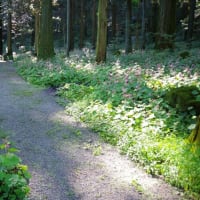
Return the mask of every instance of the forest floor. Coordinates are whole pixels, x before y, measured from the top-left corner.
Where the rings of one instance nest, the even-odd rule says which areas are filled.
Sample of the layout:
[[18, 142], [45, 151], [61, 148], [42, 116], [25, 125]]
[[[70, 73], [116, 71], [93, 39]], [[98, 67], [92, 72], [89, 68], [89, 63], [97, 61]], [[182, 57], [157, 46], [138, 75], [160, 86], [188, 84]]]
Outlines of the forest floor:
[[5, 130], [9, 138], [20, 151], [19, 155], [22, 159], [24, 164], [28, 165], [32, 177], [30, 181], [31, 192], [29, 200], [70, 200], [74, 199], [89, 200], [101, 199], [104, 200], [138, 200], [143, 199], [147, 200], [152, 199], [173, 200], [184, 199], [183, 194], [179, 191], [167, 184], [159, 178], [148, 175], [134, 163], [128, 160], [125, 156], [121, 156], [115, 148], [105, 143], [100, 139], [83, 124], [75, 120], [70, 116], [65, 113], [64, 108], [56, 103], [56, 98], [53, 92], [44, 88], [32, 86], [19, 77], [11, 63], [0, 62], [0, 127]]

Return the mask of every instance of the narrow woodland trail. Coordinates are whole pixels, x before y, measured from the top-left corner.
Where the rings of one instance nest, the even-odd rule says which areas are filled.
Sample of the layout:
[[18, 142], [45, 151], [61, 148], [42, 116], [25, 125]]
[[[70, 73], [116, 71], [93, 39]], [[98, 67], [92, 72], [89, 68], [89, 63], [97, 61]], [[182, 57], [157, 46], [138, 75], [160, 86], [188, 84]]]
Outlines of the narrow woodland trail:
[[[31, 191], [29, 200], [73, 200], [77, 199], [84, 200], [137, 200], [160, 199], [167, 200], [183, 199], [180, 193], [162, 181], [146, 174], [123, 156], [120, 156], [116, 149], [102, 142], [95, 134], [91, 132], [82, 124], [76, 121], [71, 117], [66, 115], [64, 109], [56, 103], [56, 98], [45, 89], [39, 88], [28, 84], [17, 75], [15, 70], [10, 63], [6, 63], [0, 62], [0, 127], [8, 133], [10, 139], [20, 151], [19, 155], [22, 159], [24, 164], [28, 165], [32, 176], [30, 183]], [[137, 181], [140, 187], [135, 184]], [[136, 189], [142, 190], [139, 193]]]

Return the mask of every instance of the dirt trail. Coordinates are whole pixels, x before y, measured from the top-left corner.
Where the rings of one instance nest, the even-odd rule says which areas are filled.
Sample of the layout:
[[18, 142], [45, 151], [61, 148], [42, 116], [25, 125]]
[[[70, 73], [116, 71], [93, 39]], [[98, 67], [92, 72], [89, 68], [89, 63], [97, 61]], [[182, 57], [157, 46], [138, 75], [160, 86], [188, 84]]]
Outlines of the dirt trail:
[[[182, 199], [181, 194], [161, 180], [152, 177], [146, 174], [132, 163], [122, 156], [112, 147], [102, 142], [95, 134], [91, 132], [82, 124], [76, 121], [65, 113], [64, 109], [56, 103], [55, 97], [44, 89], [32, 86], [20, 78], [10, 63], [6, 63], [0, 62], [0, 127], [5, 130], [9, 134], [10, 140], [14, 142], [16, 147], [20, 149], [20, 155], [24, 164], [28, 165], [32, 176], [30, 183], [31, 191], [29, 200], [74, 200], [78, 199], [83, 200], [138, 200], [143, 199], [147, 200], [152, 199], [175, 200]], [[139, 193], [134, 187], [143, 191]], [[136, 180], [140, 186], [135, 185]]]

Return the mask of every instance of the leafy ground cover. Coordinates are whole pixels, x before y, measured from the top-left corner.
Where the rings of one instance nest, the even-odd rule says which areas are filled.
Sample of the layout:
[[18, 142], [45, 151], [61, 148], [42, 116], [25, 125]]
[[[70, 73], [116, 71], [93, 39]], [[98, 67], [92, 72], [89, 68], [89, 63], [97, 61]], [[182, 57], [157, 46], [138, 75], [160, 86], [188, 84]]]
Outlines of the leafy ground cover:
[[30, 189], [28, 185], [28, 184], [30, 177], [27, 166], [26, 165], [22, 165], [22, 162], [20, 158], [16, 155], [17, 149], [11, 147], [11, 143], [7, 140], [7, 135], [0, 127], [0, 187], [0, 200], [26, 200]]
[[55, 87], [59, 96], [66, 98], [71, 101], [66, 105], [66, 111], [70, 114], [78, 118], [86, 123], [94, 130], [99, 133], [104, 140], [114, 145], [118, 146], [122, 153], [127, 155], [133, 160], [143, 165], [147, 172], [155, 175], [162, 176], [173, 185], [183, 189], [197, 199], [200, 192], [200, 170], [199, 161], [200, 151], [189, 144], [187, 139], [195, 123], [196, 113], [191, 107], [185, 112], [178, 111], [174, 108], [170, 107], [165, 99], [165, 95], [169, 89], [187, 85], [190, 86], [194, 85], [200, 89], [200, 79], [199, 75], [200, 63], [200, 49], [193, 49], [189, 51], [189, 57], [183, 59], [179, 50], [175, 52], [163, 51], [165, 52], [157, 52], [152, 50], [142, 51], [136, 51], [132, 54], [125, 56], [122, 52], [118, 57], [109, 53], [108, 62], [104, 64], [98, 65], [94, 62], [94, 54], [88, 49], [83, 49], [83, 52], [74, 52], [69, 58], [65, 58], [64, 53], [60, 53], [51, 60], [46, 61], [38, 61], [29, 56], [20, 56], [16, 59], [16, 63], [18, 71], [25, 79], [34, 84]]

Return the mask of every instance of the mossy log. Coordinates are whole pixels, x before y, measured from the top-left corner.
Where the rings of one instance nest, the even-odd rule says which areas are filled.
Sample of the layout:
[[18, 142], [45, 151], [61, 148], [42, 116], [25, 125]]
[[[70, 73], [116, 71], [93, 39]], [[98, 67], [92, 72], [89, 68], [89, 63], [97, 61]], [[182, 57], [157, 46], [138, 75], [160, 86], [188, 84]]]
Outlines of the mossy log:
[[166, 94], [165, 99], [169, 104], [171, 106], [177, 108], [178, 111], [187, 111], [189, 107], [193, 107], [193, 108], [196, 112], [197, 116], [198, 115], [200, 114], [200, 100], [196, 97], [200, 96], [200, 90], [195, 86], [184, 86], [177, 88], [173, 88]]
[[199, 146], [200, 146], [200, 115], [197, 119], [197, 122], [195, 127], [192, 131], [192, 132], [189, 137], [190, 138], [188, 138], [190, 143], [195, 144]]

